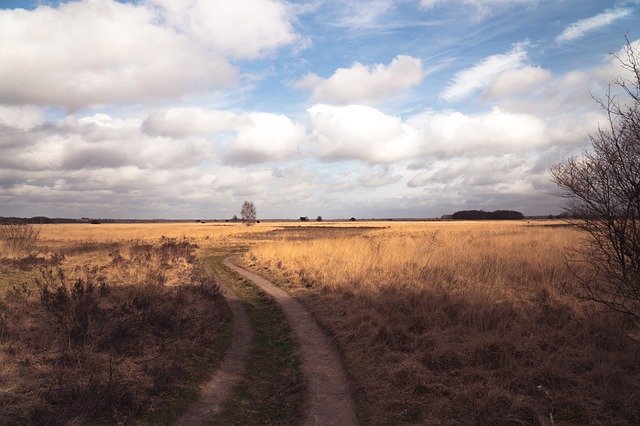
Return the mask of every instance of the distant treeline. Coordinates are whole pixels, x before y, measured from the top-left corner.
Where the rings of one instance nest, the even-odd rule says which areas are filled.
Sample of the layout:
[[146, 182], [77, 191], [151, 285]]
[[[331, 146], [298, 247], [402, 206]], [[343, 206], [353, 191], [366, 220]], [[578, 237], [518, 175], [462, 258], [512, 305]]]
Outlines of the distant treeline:
[[498, 210], [491, 212], [484, 211], [480, 210], [466, 210], [464, 211], [457, 211], [451, 215], [451, 219], [458, 220], [515, 220], [524, 219], [524, 215], [520, 212], [516, 211], [504, 210]]
[[50, 218], [42, 216], [35, 217], [28, 218], [16, 217], [0, 217], [0, 224], [13, 223], [19, 223], [40, 224], [63, 223], [81, 223], [88, 222], [88, 220], [84, 220], [65, 218]]
[[21, 217], [0, 217], [0, 224], [15, 223], [44, 224], [61, 224], [84, 223], [90, 223], [94, 224], [103, 223], [172, 223], [176, 222], [178, 223], [200, 221], [191, 219], [187, 220], [153, 219], [113, 219], [91, 218], [83, 218], [79, 219], [71, 218], [52, 218], [41, 216], [27, 218]]

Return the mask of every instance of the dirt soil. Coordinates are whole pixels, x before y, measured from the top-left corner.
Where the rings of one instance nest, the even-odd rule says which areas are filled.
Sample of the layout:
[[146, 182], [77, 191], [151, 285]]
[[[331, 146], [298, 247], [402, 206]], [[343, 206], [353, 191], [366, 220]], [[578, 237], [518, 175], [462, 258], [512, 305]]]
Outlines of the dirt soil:
[[226, 258], [223, 264], [249, 280], [268, 294], [282, 307], [293, 330], [298, 344], [302, 360], [302, 370], [308, 383], [309, 393], [305, 413], [304, 424], [317, 425], [353, 425], [358, 424], [355, 407], [343, 366], [337, 353], [310, 314], [300, 303], [284, 291], [265, 279], [232, 263], [231, 258]]
[[176, 425], [185, 426], [213, 424], [217, 415], [221, 410], [223, 402], [227, 399], [245, 371], [246, 363], [253, 336], [253, 331], [246, 311], [242, 303], [231, 289], [219, 282], [218, 285], [230, 308], [233, 316], [233, 328], [232, 341], [221, 366], [210, 381], [203, 386], [200, 400], [194, 404], [176, 421]]

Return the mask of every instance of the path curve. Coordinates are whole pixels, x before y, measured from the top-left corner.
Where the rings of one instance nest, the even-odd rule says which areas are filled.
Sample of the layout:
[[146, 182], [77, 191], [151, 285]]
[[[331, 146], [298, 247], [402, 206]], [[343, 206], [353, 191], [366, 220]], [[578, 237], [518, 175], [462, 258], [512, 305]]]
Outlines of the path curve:
[[347, 379], [339, 357], [328, 340], [310, 314], [297, 300], [264, 278], [231, 262], [230, 258], [225, 258], [224, 264], [242, 276], [248, 279], [272, 297], [283, 309], [292, 328], [302, 357], [302, 370], [309, 386], [309, 393], [304, 424], [311, 425], [354, 425], [358, 424], [357, 418]]
[[232, 340], [229, 348], [218, 371], [214, 375], [211, 380], [202, 387], [200, 399], [189, 407], [188, 411], [179, 418], [175, 424], [180, 426], [203, 425], [214, 424], [217, 415], [221, 410], [223, 402], [230, 396], [233, 389], [242, 377], [245, 370], [248, 355], [253, 337], [253, 330], [247, 313], [241, 301], [230, 288], [218, 281], [218, 285], [232, 312], [233, 322]]

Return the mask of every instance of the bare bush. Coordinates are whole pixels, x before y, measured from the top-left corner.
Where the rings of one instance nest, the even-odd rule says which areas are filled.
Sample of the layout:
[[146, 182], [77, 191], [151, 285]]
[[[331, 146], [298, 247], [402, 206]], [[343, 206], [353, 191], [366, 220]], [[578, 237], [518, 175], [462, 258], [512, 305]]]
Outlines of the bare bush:
[[39, 240], [40, 232], [38, 228], [31, 224], [22, 222], [13, 222], [0, 225], [0, 240], [5, 246], [9, 250], [16, 253], [23, 253], [32, 251]]
[[553, 181], [564, 191], [562, 195], [567, 200], [565, 210], [588, 236], [581, 248], [576, 251], [574, 258], [581, 267], [571, 266], [578, 283], [573, 293], [581, 298], [601, 303], [615, 311], [628, 315], [636, 324], [640, 324], [640, 55], [637, 48], [627, 38], [623, 56], [615, 55], [628, 77], [620, 76], [614, 80], [614, 90], [626, 95], [622, 101], [610, 90], [605, 98], [598, 101], [608, 116], [607, 128], [600, 128], [590, 137], [592, 149], [579, 157], [570, 159], [552, 168]]

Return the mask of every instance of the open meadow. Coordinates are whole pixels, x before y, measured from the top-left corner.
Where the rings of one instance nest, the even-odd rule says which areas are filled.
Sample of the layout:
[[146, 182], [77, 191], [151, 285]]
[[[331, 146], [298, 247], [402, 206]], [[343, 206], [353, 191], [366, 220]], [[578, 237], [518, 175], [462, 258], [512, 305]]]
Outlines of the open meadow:
[[[350, 382], [361, 424], [436, 423], [581, 423], [631, 424], [640, 422], [640, 356], [635, 332], [626, 321], [567, 294], [573, 280], [565, 264], [583, 237], [579, 230], [558, 221], [519, 221], [507, 222], [264, 222], [250, 227], [220, 223], [41, 225], [39, 242], [27, 253], [0, 252], [0, 424], [11, 418], [33, 423], [54, 415], [63, 422], [135, 421], [195, 390], [186, 377], [207, 377], [226, 350], [230, 314], [216, 287], [216, 276], [207, 265], [212, 256], [239, 255], [242, 265], [269, 279], [304, 303], [338, 349]], [[165, 419], [180, 413], [188, 402], [179, 402]]]

